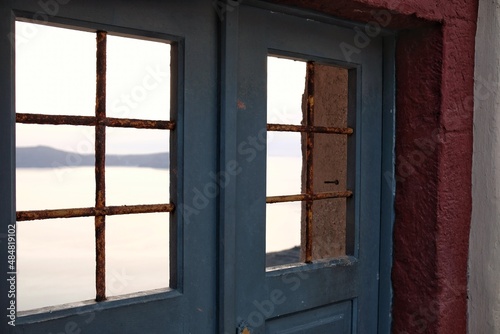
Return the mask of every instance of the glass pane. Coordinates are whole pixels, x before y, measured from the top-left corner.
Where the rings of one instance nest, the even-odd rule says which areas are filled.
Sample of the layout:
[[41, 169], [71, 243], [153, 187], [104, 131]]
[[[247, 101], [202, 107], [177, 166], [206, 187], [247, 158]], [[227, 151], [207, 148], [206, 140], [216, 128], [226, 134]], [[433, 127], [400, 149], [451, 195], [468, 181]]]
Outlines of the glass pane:
[[285, 203], [266, 204], [266, 265], [267, 267], [300, 262], [300, 255], [301, 235], [300, 231], [301, 211], [302, 202], [289, 202]]
[[306, 62], [274, 57], [268, 57], [267, 80], [268, 87], [267, 108], [267, 123], [290, 124], [300, 125], [302, 121], [302, 111], [301, 109], [305, 83]]
[[170, 183], [169, 176], [169, 130], [156, 130], [109, 128], [107, 136], [106, 179], [106, 187], [107, 205], [144, 204], [154, 204], [169, 203], [169, 187]]
[[[131, 155], [152, 154], [168, 152], [170, 147], [170, 130], [144, 129], [122, 128], [106, 128], [106, 153], [112, 155]], [[166, 167], [163, 160], [163, 161], [158, 167]]]
[[334, 258], [340, 256], [346, 255], [346, 198], [336, 198], [334, 199], [322, 200], [314, 201], [313, 206], [313, 235], [312, 256], [313, 260], [319, 259]]
[[107, 217], [106, 226], [106, 271], [107, 275], [106, 282], [107, 296], [114, 296], [160, 288], [169, 287], [169, 213], [155, 213], [153, 214], [138, 214]]
[[[305, 82], [306, 62], [269, 56], [268, 61], [268, 67], [267, 78], [268, 82], [267, 111], [267, 119], [268, 123], [301, 125], [302, 121], [302, 104]], [[303, 162], [302, 153], [301, 134], [297, 132], [283, 132], [273, 131], [268, 133], [267, 140], [267, 196], [294, 195], [302, 193], [302, 166]], [[301, 202], [272, 203], [266, 206], [266, 250], [267, 256], [266, 265], [270, 267], [285, 264], [296, 263], [300, 261], [300, 232]]]
[[18, 312], [37, 308], [87, 300], [95, 299], [95, 263], [94, 218], [72, 218], [70, 219], [55, 219], [40, 221], [26, 221], [17, 223], [17, 302]]
[[163, 120], [168, 120], [170, 116], [170, 45], [166, 43], [155, 42], [123, 37], [108, 35], [107, 42], [107, 117]]
[[78, 115], [91, 116], [95, 114], [96, 47], [95, 34], [93, 33], [22, 22], [16, 22], [16, 112], [21, 113]]
[[302, 156], [301, 145], [301, 137], [300, 133], [279, 132], [268, 132], [267, 147], [267, 196], [287, 195], [300, 194], [301, 190]]
[[36, 125], [16, 124], [16, 200], [17, 210], [30, 210], [53, 209], [85, 207], [93, 207], [95, 202], [94, 150], [94, 127]]
[[[267, 196], [288, 195], [306, 193], [305, 184], [306, 170], [312, 170], [313, 180], [312, 195], [325, 192], [347, 191], [347, 135], [314, 133], [314, 142], [312, 150], [313, 161], [311, 166], [306, 166], [306, 133], [268, 131]], [[301, 124], [306, 107], [303, 95], [307, 78], [305, 78], [305, 62], [301, 62], [300, 68], [295, 61], [268, 57], [268, 123], [280, 123]], [[314, 125], [321, 126], [345, 128], [348, 123], [348, 70], [333, 66], [314, 63], [314, 77], [310, 78], [314, 83]], [[311, 238], [313, 249], [312, 260], [330, 258], [345, 255], [346, 243], [346, 198], [317, 201], [313, 203], [313, 226]], [[267, 228], [267, 242], [268, 264], [272, 247], [280, 244], [280, 240], [290, 234], [299, 235], [303, 247], [307, 238], [305, 226], [305, 202], [296, 204], [296, 214], [301, 224], [291, 233], [292, 224], [273, 232], [274, 220], [286, 221], [291, 208], [278, 210], [278, 208], [285, 208], [289, 203], [274, 204], [268, 205]], [[294, 102], [293, 121], [275, 121], [281, 115], [276, 115], [277, 106], [287, 105]], [[273, 255], [274, 262], [279, 258], [286, 264], [305, 260], [305, 249], [299, 248], [295, 259], [286, 259], [288, 253]], [[300, 81], [302, 85], [291, 88], [294, 83]], [[277, 211], [281, 216], [271, 218], [270, 214], [276, 214]]]

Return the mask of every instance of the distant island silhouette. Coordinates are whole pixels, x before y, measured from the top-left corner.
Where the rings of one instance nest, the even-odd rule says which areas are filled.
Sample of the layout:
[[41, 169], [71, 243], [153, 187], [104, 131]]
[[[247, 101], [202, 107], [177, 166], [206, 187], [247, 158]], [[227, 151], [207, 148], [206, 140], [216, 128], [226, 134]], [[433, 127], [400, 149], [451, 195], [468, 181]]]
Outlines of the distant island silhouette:
[[[64, 151], [45, 146], [38, 146], [34, 147], [16, 147], [16, 168], [50, 168], [95, 166], [94, 154], [82, 154]], [[138, 167], [151, 168], [168, 169], [170, 164], [169, 152], [161, 152], [163, 153], [123, 155], [106, 154], [106, 166]]]

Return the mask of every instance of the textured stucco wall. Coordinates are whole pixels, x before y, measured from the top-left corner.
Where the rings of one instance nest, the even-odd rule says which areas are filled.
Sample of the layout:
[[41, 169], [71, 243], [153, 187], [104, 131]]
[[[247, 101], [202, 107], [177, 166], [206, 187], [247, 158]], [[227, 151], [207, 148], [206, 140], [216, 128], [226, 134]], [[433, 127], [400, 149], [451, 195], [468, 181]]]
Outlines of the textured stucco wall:
[[482, 333], [487, 334], [500, 333], [500, 93], [499, 89], [500, 39], [500, 5], [498, 1], [480, 0], [476, 46], [475, 85], [475, 98], [473, 164], [473, 199], [472, 222], [470, 240], [469, 275], [469, 334]]

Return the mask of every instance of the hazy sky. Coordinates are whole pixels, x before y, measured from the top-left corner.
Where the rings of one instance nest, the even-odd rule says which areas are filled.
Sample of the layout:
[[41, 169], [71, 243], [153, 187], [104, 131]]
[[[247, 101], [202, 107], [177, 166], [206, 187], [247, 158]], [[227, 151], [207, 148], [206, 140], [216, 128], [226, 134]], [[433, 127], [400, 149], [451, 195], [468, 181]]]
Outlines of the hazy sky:
[[[95, 33], [58, 28], [21, 22], [16, 22], [16, 111], [20, 113], [36, 113], [92, 116], [95, 112]], [[108, 35], [107, 56], [107, 115], [111, 117], [137, 118], [167, 120], [169, 116], [170, 84], [169, 70], [170, 66], [170, 44]], [[300, 124], [302, 116], [300, 108], [304, 85], [305, 63], [269, 57], [268, 68], [268, 122]], [[72, 152], [89, 153], [93, 152], [94, 138], [93, 127], [31, 125], [17, 124], [17, 146], [28, 146], [45, 145]], [[107, 152], [117, 154], [148, 153], [168, 150], [168, 131], [108, 128]], [[273, 136], [269, 146], [269, 153], [274, 155], [300, 155], [300, 134], [280, 133]]]

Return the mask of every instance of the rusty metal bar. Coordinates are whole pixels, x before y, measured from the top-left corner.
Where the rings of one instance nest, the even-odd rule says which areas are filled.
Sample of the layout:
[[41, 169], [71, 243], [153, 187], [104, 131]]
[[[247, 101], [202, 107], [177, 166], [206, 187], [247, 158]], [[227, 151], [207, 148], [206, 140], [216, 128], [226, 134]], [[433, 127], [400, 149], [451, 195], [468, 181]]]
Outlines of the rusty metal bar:
[[103, 215], [116, 215], [137, 214], [150, 213], [173, 212], [176, 207], [172, 204], [153, 204], [149, 205], [116, 206], [110, 206], [99, 210], [93, 207], [85, 208], [58, 209], [50, 210], [16, 211], [16, 220], [19, 221], [44, 220], [49, 219], [68, 218], [85, 217], [89, 217]]
[[347, 191], [329, 192], [325, 192], [317, 193], [312, 195], [311, 198], [313, 201], [318, 200], [328, 199], [339, 198], [350, 198], [353, 194], [353, 192], [349, 190], [345, 190]]
[[[16, 123], [33, 124], [56, 125], [96, 126], [97, 122], [97, 118], [93, 116], [83, 116], [61, 115], [29, 114], [27, 113], [18, 113], [16, 116]], [[114, 127], [134, 128], [143, 129], [158, 129], [175, 130], [175, 121], [144, 120], [140, 119], [104, 118], [103, 122], [105, 126]]]
[[269, 204], [289, 202], [304, 201], [313, 201], [326, 199], [341, 198], [348, 198], [352, 196], [352, 191], [348, 190], [344, 191], [330, 192], [325, 192], [313, 194], [298, 194], [294, 195], [272, 196], [266, 198], [266, 203]]
[[31, 114], [22, 113], [16, 113], [16, 123], [34, 124], [57, 125], [80, 125], [91, 126], [95, 125], [96, 121], [95, 117], [91, 116], [81, 116], [59, 115]]
[[152, 204], [148, 205], [143, 205], [121, 206], [111, 206], [105, 208], [102, 214], [107, 215], [113, 215], [136, 214], [151, 213], [170, 212], [174, 212], [175, 208], [174, 204]]
[[146, 120], [138, 119], [133, 119], [111, 118], [105, 118], [105, 125], [109, 127], [137, 128], [140, 129], [160, 129], [175, 130], [175, 122], [171, 121]]
[[298, 194], [296, 195], [291, 195], [275, 196], [271, 196], [266, 198], [266, 203], [269, 204], [279, 203], [290, 202], [303, 201], [307, 199], [307, 195], [305, 194]]
[[42, 220], [48, 219], [63, 218], [87, 217], [96, 215], [96, 208], [77, 208], [75, 209], [66, 209], [44, 210], [22, 211], [16, 212], [16, 220], [19, 221]]
[[[107, 33], [103, 31], [97, 31], [97, 44], [96, 89], [96, 108], [95, 112], [96, 118], [95, 141], [95, 169], [96, 191], [96, 197], [95, 204], [96, 210], [102, 210], [106, 207], [105, 194], [105, 158], [106, 136], [106, 127], [105, 123], [106, 115], [106, 53]], [[96, 264], [96, 301], [102, 301], [106, 299], [105, 264], [105, 215], [97, 215], [95, 219]]]
[[[306, 213], [305, 218], [305, 262], [308, 263], [312, 262], [313, 230], [313, 200], [309, 197], [314, 193], [313, 184], [313, 159], [314, 137], [314, 133], [308, 132], [305, 133], [306, 139], [305, 151], [306, 163], [306, 195], [308, 195], [305, 204]], [[304, 118], [306, 127], [314, 126], [314, 93], [315, 95], [314, 75], [315, 71], [314, 62], [308, 60], [307, 64], [306, 83], [307, 87], [306, 108]]]
[[305, 132], [320, 133], [335, 134], [350, 135], [354, 132], [352, 128], [343, 128], [331, 127], [313, 126], [311, 125], [307, 126], [301, 125], [279, 124], [267, 124], [267, 130], [270, 131], [294, 132]]

